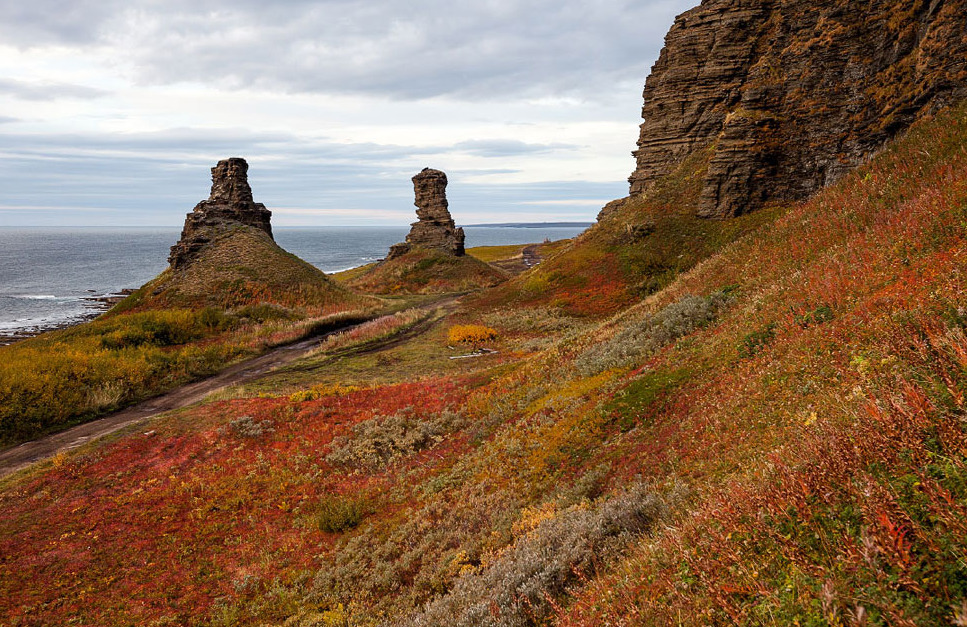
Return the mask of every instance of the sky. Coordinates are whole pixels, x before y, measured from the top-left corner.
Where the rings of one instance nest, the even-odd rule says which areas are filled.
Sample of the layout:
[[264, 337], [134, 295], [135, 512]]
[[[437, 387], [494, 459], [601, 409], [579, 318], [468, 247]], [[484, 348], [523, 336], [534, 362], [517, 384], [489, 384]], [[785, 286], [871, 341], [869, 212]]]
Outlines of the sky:
[[255, 200], [272, 209], [274, 226], [402, 225], [414, 220], [412, 176], [427, 166], [446, 171], [451, 212], [458, 224], [525, 221], [591, 221], [606, 201], [626, 195], [640, 119], [642, 85], [675, 17], [699, 0], [283, 0], [0, 0], [0, 226], [179, 226], [195, 204], [209, 195], [211, 167], [221, 158], [246, 157]]

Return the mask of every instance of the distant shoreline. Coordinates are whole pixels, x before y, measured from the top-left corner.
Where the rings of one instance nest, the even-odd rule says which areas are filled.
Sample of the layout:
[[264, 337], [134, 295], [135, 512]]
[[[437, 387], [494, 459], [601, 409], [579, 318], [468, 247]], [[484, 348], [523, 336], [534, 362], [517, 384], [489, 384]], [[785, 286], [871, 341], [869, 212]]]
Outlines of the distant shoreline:
[[586, 227], [590, 227], [594, 222], [528, 222], [526, 223], [497, 223], [475, 224], [465, 224], [460, 226], [464, 227], [481, 228], [557, 228]]

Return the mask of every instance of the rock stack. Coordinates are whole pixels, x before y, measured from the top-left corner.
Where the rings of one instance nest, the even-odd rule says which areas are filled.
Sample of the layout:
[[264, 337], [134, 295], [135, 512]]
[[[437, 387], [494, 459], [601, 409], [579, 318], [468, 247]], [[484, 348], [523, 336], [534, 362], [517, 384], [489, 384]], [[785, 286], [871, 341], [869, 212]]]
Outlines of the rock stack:
[[254, 202], [252, 192], [247, 179], [248, 164], [243, 158], [229, 158], [218, 162], [212, 169], [212, 186], [209, 198], [197, 204], [193, 211], [187, 215], [180, 241], [171, 248], [169, 259], [170, 267], [176, 270], [188, 264], [211, 239], [233, 225], [246, 225], [263, 231], [272, 237], [270, 219], [272, 214], [263, 204]]
[[710, 154], [698, 211], [701, 217], [726, 218], [751, 211], [771, 200], [799, 200], [840, 178], [923, 115], [967, 95], [967, 0], [909, 2], [905, 0], [835, 0], [816, 3], [810, 0], [703, 0], [701, 5], [679, 16], [666, 37], [665, 47], [646, 82], [636, 169], [630, 178], [631, 195], [647, 191], [653, 182], [674, 170], [686, 157], [708, 149]]
[[449, 212], [446, 194], [447, 178], [444, 172], [425, 167], [421, 172], [412, 178], [414, 186], [416, 211], [419, 220], [411, 225], [411, 229], [404, 242], [395, 245], [390, 248], [388, 259], [399, 257], [414, 248], [437, 250], [453, 256], [463, 256], [465, 235], [462, 228], [456, 228]]

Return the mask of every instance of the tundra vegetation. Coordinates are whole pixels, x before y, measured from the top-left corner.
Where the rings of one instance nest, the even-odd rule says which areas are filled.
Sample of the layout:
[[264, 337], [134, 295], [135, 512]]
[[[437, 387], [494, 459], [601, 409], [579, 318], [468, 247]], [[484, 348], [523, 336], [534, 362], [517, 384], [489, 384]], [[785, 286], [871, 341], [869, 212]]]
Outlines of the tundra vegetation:
[[[695, 197], [705, 164], [696, 157], [649, 193], [627, 201], [595, 227], [525, 272], [417, 322], [408, 314], [384, 320], [230, 397], [195, 406], [57, 457], [4, 480], [0, 497], [0, 620], [9, 624], [408, 625], [710, 625], [947, 625], [967, 622], [967, 184], [967, 107], [961, 106], [920, 124], [860, 168], [804, 203], [774, 205], [731, 221], [708, 222], [674, 208]], [[446, 334], [453, 326], [482, 323], [496, 330], [498, 354], [449, 361]], [[165, 351], [148, 314], [136, 333], [104, 326], [86, 351]], [[203, 313], [174, 313], [173, 336], [190, 331], [205, 351]]]

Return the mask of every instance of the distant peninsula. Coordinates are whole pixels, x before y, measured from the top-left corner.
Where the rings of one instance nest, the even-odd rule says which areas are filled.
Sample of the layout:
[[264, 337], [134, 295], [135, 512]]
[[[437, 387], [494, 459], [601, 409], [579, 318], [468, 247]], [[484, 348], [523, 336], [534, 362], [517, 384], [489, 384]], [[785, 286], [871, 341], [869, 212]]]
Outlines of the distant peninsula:
[[579, 227], [590, 227], [594, 222], [529, 222], [523, 223], [513, 222], [511, 223], [490, 223], [472, 224], [462, 225], [466, 227], [493, 227], [516, 228], [556, 228]]

